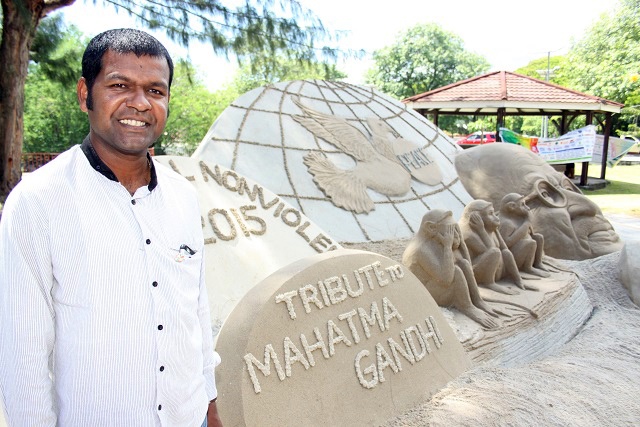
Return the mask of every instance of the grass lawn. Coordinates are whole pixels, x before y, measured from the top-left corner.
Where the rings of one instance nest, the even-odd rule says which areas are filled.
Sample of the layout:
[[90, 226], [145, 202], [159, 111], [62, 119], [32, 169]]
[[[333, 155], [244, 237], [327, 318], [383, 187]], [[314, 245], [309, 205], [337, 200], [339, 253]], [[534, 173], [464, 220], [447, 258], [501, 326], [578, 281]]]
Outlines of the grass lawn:
[[[604, 214], [612, 213], [629, 215], [640, 219], [640, 164], [633, 165], [618, 165], [612, 168], [607, 168], [605, 178], [609, 183], [605, 188], [593, 191], [583, 190], [583, 193], [599, 205]], [[589, 176], [600, 177], [600, 165], [589, 165]], [[576, 163], [576, 177], [580, 174], [581, 165]]]

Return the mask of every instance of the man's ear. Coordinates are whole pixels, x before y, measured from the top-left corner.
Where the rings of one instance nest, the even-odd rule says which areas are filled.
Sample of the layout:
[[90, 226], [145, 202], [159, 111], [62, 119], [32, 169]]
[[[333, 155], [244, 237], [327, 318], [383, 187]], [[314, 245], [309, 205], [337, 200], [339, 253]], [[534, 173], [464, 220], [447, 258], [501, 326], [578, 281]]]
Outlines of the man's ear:
[[83, 112], [88, 112], [87, 102], [88, 94], [88, 89], [85, 78], [81, 77], [78, 81], [77, 86], [77, 97], [80, 108]]

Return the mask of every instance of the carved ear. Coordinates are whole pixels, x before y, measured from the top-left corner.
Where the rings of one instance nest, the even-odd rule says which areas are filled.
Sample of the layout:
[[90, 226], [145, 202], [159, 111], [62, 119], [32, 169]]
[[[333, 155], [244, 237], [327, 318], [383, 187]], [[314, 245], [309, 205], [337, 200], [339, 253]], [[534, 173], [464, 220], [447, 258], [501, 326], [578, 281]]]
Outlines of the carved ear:
[[429, 233], [434, 234], [436, 234], [435, 233], [437, 229], [437, 223], [430, 221], [428, 221], [424, 224], [426, 224], [426, 228]]

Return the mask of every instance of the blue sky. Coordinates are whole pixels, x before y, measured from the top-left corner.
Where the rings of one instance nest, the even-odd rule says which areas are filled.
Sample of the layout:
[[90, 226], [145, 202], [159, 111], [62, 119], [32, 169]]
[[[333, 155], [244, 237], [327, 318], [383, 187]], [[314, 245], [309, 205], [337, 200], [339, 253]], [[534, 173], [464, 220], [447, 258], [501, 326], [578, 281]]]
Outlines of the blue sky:
[[[582, 36], [587, 28], [597, 20], [602, 13], [614, 10], [618, 0], [541, 0], [524, 2], [516, 0], [395, 0], [385, 3], [369, 0], [301, 0], [302, 4], [313, 10], [332, 29], [349, 31], [348, 36], [342, 40], [341, 47], [364, 50], [371, 52], [393, 43], [398, 34], [405, 29], [420, 23], [433, 22], [461, 37], [467, 50], [484, 56], [492, 66], [490, 70], [501, 70], [512, 71], [527, 64], [531, 60], [546, 56], [548, 51], [553, 55], [566, 53], [574, 39]], [[75, 4], [61, 9], [66, 21], [75, 25], [89, 37], [107, 29], [137, 25], [125, 12], [116, 13], [112, 7], [77, 0]], [[230, 80], [236, 68], [234, 61], [216, 56], [207, 45], [192, 44], [189, 52], [170, 42], [161, 31], [152, 33], [166, 45], [174, 57], [189, 57], [202, 73], [210, 88], [215, 89]], [[348, 81], [359, 84], [364, 82], [363, 74], [371, 65], [371, 60], [366, 57], [360, 60], [351, 60], [337, 66], [349, 75]]]

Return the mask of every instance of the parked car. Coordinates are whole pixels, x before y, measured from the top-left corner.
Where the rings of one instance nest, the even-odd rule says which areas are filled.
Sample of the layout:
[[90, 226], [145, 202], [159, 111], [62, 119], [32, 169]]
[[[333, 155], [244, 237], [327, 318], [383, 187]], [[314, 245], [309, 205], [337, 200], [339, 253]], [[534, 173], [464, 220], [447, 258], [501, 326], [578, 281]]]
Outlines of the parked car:
[[483, 132], [477, 131], [457, 141], [457, 143], [465, 148], [467, 148], [463, 146], [472, 146], [479, 145], [487, 143], [492, 143], [496, 141], [496, 136], [495, 132]]

